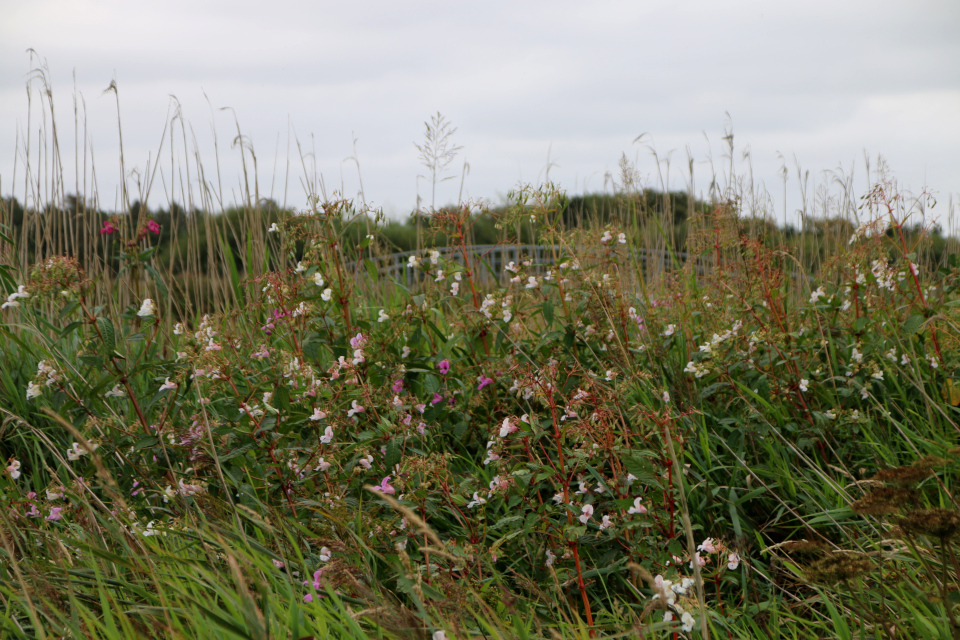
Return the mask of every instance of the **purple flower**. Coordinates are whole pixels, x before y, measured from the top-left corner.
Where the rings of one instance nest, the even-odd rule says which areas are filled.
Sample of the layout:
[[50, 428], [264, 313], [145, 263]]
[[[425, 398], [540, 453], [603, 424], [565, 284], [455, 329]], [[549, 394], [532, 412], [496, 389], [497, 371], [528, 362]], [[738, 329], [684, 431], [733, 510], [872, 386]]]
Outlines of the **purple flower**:
[[438, 363], [438, 369], [442, 375], [447, 375], [450, 370], [450, 364], [449, 360], [445, 359]]
[[435, 393], [431, 402], [434, 405], [442, 401], [442, 397], [439, 393]]
[[483, 389], [484, 387], [489, 385], [493, 383], [493, 379], [489, 378], [482, 374], [478, 378], [479, 383], [477, 389], [479, 391]]
[[393, 392], [399, 394], [403, 389], [403, 380], [399, 378], [393, 382], [392, 388]]
[[386, 494], [391, 495], [395, 494], [395, 488], [389, 483], [391, 476], [385, 476], [382, 480], [380, 484], [374, 488], [374, 490], [382, 492]]

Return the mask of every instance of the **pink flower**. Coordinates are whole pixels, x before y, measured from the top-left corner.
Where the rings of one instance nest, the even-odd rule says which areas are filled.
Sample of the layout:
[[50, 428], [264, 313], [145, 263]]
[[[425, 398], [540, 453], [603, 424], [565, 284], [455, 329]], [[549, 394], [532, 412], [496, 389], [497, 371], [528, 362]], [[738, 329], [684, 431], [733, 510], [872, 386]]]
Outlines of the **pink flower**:
[[716, 547], [713, 538], [708, 538], [703, 541], [703, 543], [696, 548], [708, 554], [715, 553], [716, 551]]
[[647, 513], [647, 507], [643, 506], [641, 498], [637, 497], [634, 501], [633, 506], [628, 509], [628, 514], [642, 514]]
[[104, 222], [102, 227], [99, 233], [109, 235], [119, 231], [117, 227], [113, 223], [113, 222], [108, 220]]
[[148, 230], [155, 234], [159, 235], [160, 231], [160, 225], [156, 221], [151, 219], [146, 225]]
[[351, 338], [350, 343], [354, 349], [358, 349], [362, 347], [366, 342], [366, 337], [362, 333], [358, 333], [355, 337]]
[[63, 507], [51, 507], [50, 514], [47, 518], [47, 520], [52, 521], [62, 520], [62, 516], [61, 514]]
[[439, 393], [435, 393], [433, 398], [431, 402], [434, 405], [442, 401], [442, 397]]
[[387, 476], [382, 479], [381, 484], [373, 488], [374, 490], [382, 492], [385, 494], [391, 495], [395, 494], [395, 488], [391, 485], [389, 481], [392, 476]]
[[392, 386], [392, 391], [398, 395], [403, 389], [403, 380], [399, 378], [395, 380]]
[[590, 504], [585, 504], [582, 508], [582, 514], [578, 517], [579, 521], [583, 524], [587, 524], [594, 512], [594, 507]]
[[740, 563], [741, 559], [737, 553], [729, 553], [728, 558], [727, 568], [730, 570], [736, 570]]
[[493, 383], [493, 379], [487, 377], [481, 374], [477, 379], [479, 383], [477, 389], [479, 391], [483, 389], [484, 387], [489, 385]]
[[351, 409], [347, 411], [348, 417], [352, 417], [356, 414], [361, 413], [365, 411], [364, 407], [360, 405], [354, 399], [351, 404]]
[[442, 375], [447, 375], [450, 370], [450, 364], [449, 360], [445, 359], [438, 363], [438, 369]]

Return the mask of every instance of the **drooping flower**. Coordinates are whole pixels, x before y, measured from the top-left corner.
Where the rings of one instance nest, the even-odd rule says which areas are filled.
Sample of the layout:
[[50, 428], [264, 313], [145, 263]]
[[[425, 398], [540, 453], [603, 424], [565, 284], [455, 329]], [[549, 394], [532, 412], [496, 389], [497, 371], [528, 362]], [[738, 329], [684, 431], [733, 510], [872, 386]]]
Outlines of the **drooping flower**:
[[21, 475], [20, 469], [21, 465], [20, 461], [14, 459], [6, 468], [7, 473], [9, 474], [11, 478], [15, 480], [19, 478]]
[[504, 419], [499, 432], [499, 436], [503, 438], [517, 431], [519, 428], [511, 423], [509, 417]]
[[141, 307], [137, 313], [138, 316], [143, 317], [150, 317], [156, 315], [156, 309], [153, 300], [147, 297], [143, 302]]
[[109, 235], [119, 231], [119, 229], [114, 225], [112, 221], [106, 220], [103, 224], [100, 230], [101, 235]]
[[708, 554], [715, 553], [717, 549], [713, 538], [707, 538], [696, 548], [699, 550], [704, 552]]
[[374, 486], [374, 490], [379, 491], [385, 494], [390, 495], [395, 495], [395, 488], [389, 483], [391, 476], [388, 475], [382, 479], [380, 484], [375, 487]]
[[473, 508], [486, 503], [485, 499], [478, 495], [478, 492], [474, 492], [472, 501], [467, 504], [468, 508]]
[[493, 379], [489, 378], [482, 374], [477, 378], [479, 384], [478, 384], [477, 390], [480, 391], [485, 387], [493, 383]]
[[356, 400], [352, 400], [351, 407], [347, 412], [348, 417], [352, 417], [356, 414], [361, 413], [365, 411], [364, 407], [358, 404]]
[[628, 514], [642, 514], [647, 513], [647, 509], [642, 503], [642, 498], [638, 497], [634, 499], [633, 506], [628, 509]]
[[[323, 546], [320, 551], [319, 558], [321, 562], [327, 562], [331, 559], [332, 555], [332, 551], [327, 547]], [[318, 580], [319, 571], [314, 574], [314, 581]], [[318, 586], [314, 588], [320, 588]]]
[[332, 442], [334, 435], [332, 427], [328, 425], [325, 429], [324, 435], [319, 438], [320, 442], [324, 444], [328, 444]]
[[164, 384], [160, 386], [160, 391], [169, 390], [175, 390], [179, 387], [177, 384], [170, 381], [168, 376], [165, 380]]
[[382, 309], [380, 309], [378, 315], [378, 323], [382, 323], [390, 319], [390, 316]]
[[277, 224], [278, 223], [272, 223], [269, 229], [268, 230], [269, 233], [275, 233], [280, 231], [280, 229]]
[[28, 385], [26, 393], [26, 398], [29, 400], [38, 397], [42, 395], [42, 388], [38, 385], [31, 381]]
[[315, 408], [313, 414], [309, 419], [313, 421], [318, 421], [326, 418], [326, 413], [319, 408]]
[[730, 570], [736, 570], [740, 563], [741, 559], [737, 553], [729, 553], [728, 558], [727, 568]]
[[608, 528], [613, 526], [613, 522], [609, 515], [605, 515], [602, 517], [602, 521], [599, 527], [600, 530], [604, 530]]
[[594, 508], [592, 504], [586, 504], [581, 508], [582, 514], [578, 518], [582, 524], [587, 524], [594, 512]]
[[160, 225], [156, 221], [151, 219], [147, 223], [146, 228], [151, 232], [158, 235], [160, 234]]

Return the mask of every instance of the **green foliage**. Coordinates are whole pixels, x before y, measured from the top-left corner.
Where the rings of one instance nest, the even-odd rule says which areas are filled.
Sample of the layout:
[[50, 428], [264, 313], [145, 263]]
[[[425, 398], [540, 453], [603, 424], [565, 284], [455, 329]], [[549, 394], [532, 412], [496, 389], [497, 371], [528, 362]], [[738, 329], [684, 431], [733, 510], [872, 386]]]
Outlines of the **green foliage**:
[[[422, 276], [414, 290], [346, 264], [386, 247], [404, 249], [416, 224], [391, 225], [404, 240], [385, 239], [351, 201], [318, 202], [298, 216], [263, 207], [261, 252], [229, 227], [248, 223], [249, 210], [229, 214], [208, 241], [207, 267], [223, 271], [227, 304], [221, 313], [175, 315], [170, 305], [85, 279], [69, 259], [45, 260], [25, 274], [8, 264], [10, 306], [0, 342], [1, 446], [8, 465], [0, 483], [3, 536], [0, 590], [7, 604], [0, 626], [10, 637], [56, 636], [412, 637], [445, 629], [450, 637], [581, 637], [630, 633], [640, 636], [810, 637], [827, 633], [932, 637], [952, 632], [957, 465], [958, 266], [916, 266], [918, 252], [882, 184], [870, 197], [890, 213], [889, 234], [858, 231], [818, 262], [816, 282], [795, 268], [795, 248], [773, 245], [768, 228], [736, 215], [734, 202], [683, 208], [678, 193], [659, 199], [684, 228], [682, 239], [662, 229], [666, 257], [658, 269], [630, 251], [649, 230], [609, 207], [658, 207], [657, 199], [570, 200], [552, 188], [521, 189], [501, 211], [445, 208], [430, 216], [431, 239], [414, 259]], [[520, 258], [493, 289], [479, 286], [480, 266], [430, 252], [440, 242], [460, 254], [488, 240], [561, 247], [543, 264]], [[131, 289], [164, 293], [155, 258], [166, 246], [135, 244], [122, 251]], [[594, 206], [592, 224], [567, 228], [563, 216], [581, 217]]]

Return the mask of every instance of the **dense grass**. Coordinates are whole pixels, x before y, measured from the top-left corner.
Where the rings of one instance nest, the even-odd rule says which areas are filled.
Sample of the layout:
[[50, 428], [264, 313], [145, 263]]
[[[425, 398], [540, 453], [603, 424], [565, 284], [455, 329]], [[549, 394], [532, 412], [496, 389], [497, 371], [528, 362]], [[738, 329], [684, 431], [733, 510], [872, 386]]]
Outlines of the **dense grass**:
[[[573, 201], [551, 185], [521, 188], [499, 209], [470, 204], [438, 210], [418, 221], [420, 282], [412, 289], [378, 277], [356, 278], [343, 265], [394, 249], [381, 235], [386, 222], [353, 201], [316, 198], [308, 211], [265, 213], [260, 199], [204, 222], [205, 263], [186, 227], [187, 249], [160, 252], [150, 215], [110, 217], [114, 233], [99, 234], [106, 219], [25, 211], [17, 233], [3, 232], [0, 275], [7, 302], [0, 331], [0, 444], [7, 467], [0, 480], [0, 629], [8, 637], [414, 638], [759, 637], [956, 637], [958, 504], [958, 263], [946, 243], [913, 224], [919, 207], [881, 175], [859, 206], [796, 231], [745, 212], [734, 185], [705, 204], [690, 198], [678, 217], [676, 193], [644, 205], [648, 193], [624, 178], [616, 198]], [[483, 223], [509, 244], [534, 239], [550, 249], [543, 265], [522, 260], [500, 274], [497, 288], [479, 287], [480, 264], [465, 249]], [[58, 228], [92, 240], [72, 259]], [[431, 253], [435, 242], [460, 250], [462, 263]], [[665, 250], [663, 263], [643, 263], [635, 249]], [[182, 292], [203, 274], [203, 292], [190, 304]], [[108, 268], [106, 247], [123, 256], [122, 268]], [[43, 227], [52, 241], [23, 247]], [[169, 279], [175, 265], [185, 277], [179, 292]], [[358, 223], [370, 234], [345, 241]]]

